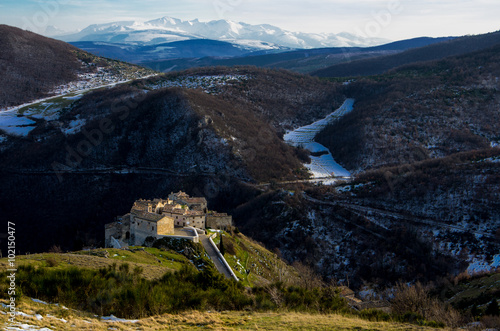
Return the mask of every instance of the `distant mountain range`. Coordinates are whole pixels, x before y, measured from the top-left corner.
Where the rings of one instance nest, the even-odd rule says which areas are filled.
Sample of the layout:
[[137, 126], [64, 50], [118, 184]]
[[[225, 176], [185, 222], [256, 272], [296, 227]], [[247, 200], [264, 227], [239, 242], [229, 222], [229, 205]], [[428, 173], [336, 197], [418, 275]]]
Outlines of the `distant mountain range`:
[[[253, 52], [238, 56], [228, 57], [212, 56], [176, 58], [164, 58], [151, 61], [145, 60], [141, 64], [154, 70], [167, 72], [174, 70], [181, 70], [195, 67], [214, 66], [225, 66], [248, 65], [269, 68], [280, 68], [302, 73], [310, 73], [317, 70], [323, 69], [336, 64], [343, 65], [359, 59], [367, 59], [400, 53], [410, 49], [414, 49], [450, 40], [455, 38], [449, 37], [435, 38], [423, 37], [394, 42], [378, 46], [366, 47], [339, 47], [295, 50], [283, 52], [267, 54], [262, 54], [262, 52]], [[83, 42], [72, 44], [80, 48], [85, 49], [90, 52], [96, 52]], [[114, 54], [121, 57], [124, 61], [126, 56], [135, 57], [139, 53], [118, 54], [118, 52]], [[199, 43], [199, 41], [178, 42], [181, 43]], [[100, 55], [105, 56], [103, 47], [98, 49], [102, 52]], [[172, 45], [176, 44], [180, 46], [178, 43], [169, 43]], [[182, 54], [189, 54], [185, 50]]]
[[363, 76], [381, 74], [393, 68], [418, 62], [438, 60], [451, 56], [455, 56], [482, 50], [500, 44], [500, 31], [478, 35], [466, 36], [446, 40], [445, 39], [438, 43], [430, 43], [426, 46], [414, 47], [398, 54], [394, 54], [356, 60], [345, 63], [336, 64], [313, 72], [310, 74], [322, 77], [336, 77]]
[[155, 45], [169, 42], [199, 39], [207, 39], [230, 42], [253, 50], [278, 50], [284, 48], [301, 49], [329, 47], [375, 46], [389, 41], [381, 38], [365, 38], [352, 34], [344, 32], [336, 34], [330, 33], [313, 33], [291, 32], [269, 24], [254, 25], [226, 20], [218, 20], [207, 22], [201, 22], [197, 19], [189, 21], [185, 21], [170, 17], [164, 17], [146, 22], [126, 21], [91, 25], [77, 33], [72, 34], [55, 36], [57, 38], [67, 42], [88, 41], [94, 41], [127, 44]]

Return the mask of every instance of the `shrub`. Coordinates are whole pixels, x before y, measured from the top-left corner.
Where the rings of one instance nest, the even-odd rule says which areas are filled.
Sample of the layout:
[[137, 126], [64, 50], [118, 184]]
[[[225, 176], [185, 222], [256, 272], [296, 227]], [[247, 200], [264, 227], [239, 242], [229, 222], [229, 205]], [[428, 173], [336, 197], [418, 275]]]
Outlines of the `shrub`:
[[54, 267], [58, 265], [58, 262], [54, 259], [56, 258], [51, 257], [47, 257], [45, 260], [47, 266], [50, 267]]
[[434, 321], [432, 326], [439, 327], [446, 325], [452, 327], [457, 327], [464, 322], [463, 318], [460, 313], [451, 307], [446, 305], [438, 300], [430, 297], [428, 290], [418, 281], [415, 285], [411, 286], [401, 283], [396, 286], [396, 292], [392, 301], [392, 309], [394, 313], [402, 318], [402, 320], [418, 324], [427, 325], [425, 321]]
[[379, 309], [364, 309], [358, 313], [359, 316], [370, 321], [390, 321], [391, 319], [391, 315]]

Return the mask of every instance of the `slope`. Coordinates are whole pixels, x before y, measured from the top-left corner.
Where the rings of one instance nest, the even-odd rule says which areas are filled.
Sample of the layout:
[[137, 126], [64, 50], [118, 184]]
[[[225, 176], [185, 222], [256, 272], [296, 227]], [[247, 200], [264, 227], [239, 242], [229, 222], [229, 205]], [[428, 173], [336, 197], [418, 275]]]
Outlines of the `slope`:
[[0, 109], [17, 105], [54, 94], [63, 89], [68, 89], [70, 85], [76, 85], [80, 82], [89, 80], [91, 76], [108, 74], [108, 78], [114, 77], [117, 82], [125, 77], [132, 78], [138, 78], [152, 72], [142, 68], [100, 58], [80, 50], [66, 43], [45, 37], [23, 30], [5, 25], [0, 25], [0, 69], [2, 73], [0, 77]]
[[493, 32], [487, 34], [472, 36], [466, 36], [419, 48], [408, 50], [399, 54], [354, 61], [350, 63], [335, 65], [310, 73], [313, 75], [321, 77], [340, 77], [363, 76], [381, 74], [393, 68], [407, 64], [426, 61], [442, 59], [446, 57], [459, 55], [488, 48], [492, 46], [500, 43], [500, 32]]
[[405, 40], [372, 47], [352, 47], [320, 48], [290, 51], [286, 52], [282, 51], [274, 51], [273, 54], [258, 54], [258, 52], [249, 53], [245, 56], [240, 56], [229, 58], [225, 58], [209, 57], [162, 60], [143, 62], [142, 64], [148, 67], [161, 71], [181, 70], [195, 67], [216, 66], [220, 65], [225, 66], [250, 65], [267, 68], [281, 68], [303, 73], [307, 73], [337, 64], [356, 60], [397, 53], [412, 48], [420, 47], [442, 41], [452, 39], [450, 38], [415, 38], [413, 39]]
[[475, 150], [497, 145], [500, 130], [498, 116], [498, 77], [500, 73], [498, 64], [500, 45], [486, 50], [441, 60], [402, 67], [388, 74], [356, 81], [346, 87], [346, 92], [358, 100], [354, 111], [324, 130], [318, 137], [318, 141], [330, 148], [335, 158], [340, 160], [351, 169], [360, 170], [379, 167], [383, 165], [403, 164], [428, 158], [446, 156], [457, 152]]
[[[102, 225], [126, 212], [135, 199], [164, 197], [173, 190], [182, 189], [194, 195], [207, 197], [214, 209], [226, 211], [258, 192], [246, 183], [260, 181], [303, 178], [308, 176], [301, 163], [308, 158], [304, 152], [285, 144], [280, 137], [286, 129], [306, 123], [312, 118], [322, 118], [337, 106], [342, 97], [337, 91], [337, 85], [314, 78], [283, 72], [243, 68], [226, 69], [218, 68], [150, 78], [92, 92], [61, 107], [53, 109], [50, 115], [33, 114], [32, 106], [21, 109], [24, 115], [18, 117], [32, 121], [31, 131], [25, 136], [5, 135], [1, 143], [1, 192], [0, 207], [3, 219], [18, 221], [20, 230], [41, 235], [19, 238], [24, 249], [33, 252], [46, 250], [55, 243], [66, 249], [79, 249], [84, 244], [90, 244], [102, 241]], [[28, 199], [32, 208], [12, 208], [24, 204]]]

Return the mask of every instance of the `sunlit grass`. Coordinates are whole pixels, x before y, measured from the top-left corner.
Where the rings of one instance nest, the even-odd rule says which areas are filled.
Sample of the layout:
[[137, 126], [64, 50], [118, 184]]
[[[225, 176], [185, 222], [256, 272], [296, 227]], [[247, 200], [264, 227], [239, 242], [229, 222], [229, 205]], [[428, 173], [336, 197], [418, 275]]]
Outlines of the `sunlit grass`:
[[[30, 316], [17, 315], [15, 319], [17, 323], [27, 324], [40, 328], [45, 327], [54, 330], [64, 330], [68, 329], [83, 330], [108, 330], [112, 328], [116, 330], [198, 330], [202, 329], [217, 330], [340, 330], [433, 330], [430, 328], [407, 324], [387, 322], [373, 322], [354, 317], [335, 314], [313, 314], [290, 312], [280, 312], [276, 313], [266, 312], [257, 313], [253, 312], [231, 311], [221, 312], [193, 311], [176, 314], [164, 314], [141, 319], [136, 322], [116, 322], [104, 321], [98, 316], [83, 312], [64, 308], [60, 305], [36, 303], [29, 299], [25, 299], [19, 307], [20, 311]], [[4, 326], [8, 320], [8, 316], [1, 313], [0, 321]], [[36, 314], [40, 315], [42, 319], [37, 319]], [[6, 307], [0, 310], [6, 313]]]

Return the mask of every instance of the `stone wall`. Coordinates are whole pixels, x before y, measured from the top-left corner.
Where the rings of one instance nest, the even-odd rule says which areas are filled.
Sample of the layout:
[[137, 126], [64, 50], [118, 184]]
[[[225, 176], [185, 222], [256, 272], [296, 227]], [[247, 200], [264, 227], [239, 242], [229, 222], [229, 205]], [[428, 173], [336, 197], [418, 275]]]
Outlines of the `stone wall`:
[[174, 233], [174, 221], [172, 217], [165, 217], [158, 221], [157, 224], [156, 237], [158, 237], [158, 235], [169, 235]]
[[209, 213], [206, 217], [206, 226], [207, 228], [218, 229], [227, 230], [231, 228], [232, 226], [232, 216], [226, 214], [218, 213]]
[[130, 237], [130, 214], [127, 214], [117, 221], [111, 223], [105, 224], [105, 247], [111, 247], [112, 245], [111, 240], [111, 236], [122, 243], [127, 244]]

